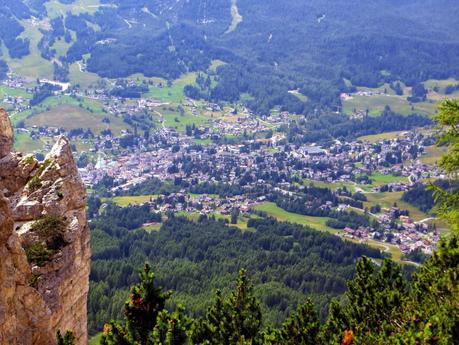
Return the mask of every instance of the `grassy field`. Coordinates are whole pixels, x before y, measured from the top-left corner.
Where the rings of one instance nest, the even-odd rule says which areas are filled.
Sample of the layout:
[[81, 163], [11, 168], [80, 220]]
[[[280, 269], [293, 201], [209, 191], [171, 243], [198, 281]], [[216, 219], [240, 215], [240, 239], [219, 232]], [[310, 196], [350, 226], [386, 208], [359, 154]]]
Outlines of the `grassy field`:
[[26, 92], [25, 90], [13, 88], [10, 88], [4, 85], [0, 85], [0, 98], [3, 98], [7, 96], [20, 97], [24, 97], [22, 98], [28, 99], [32, 98], [32, 95]]
[[274, 217], [280, 221], [286, 221], [303, 225], [308, 226], [315, 229], [320, 231], [324, 231], [332, 233], [336, 233], [338, 231], [328, 226], [324, 223], [330, 218], [324, 217], [311, 217], [285, 211], [279, 207], [274, 203], [267, 202], [256, 206], [255, 209], [261, 211], [266, 212], [270, 216]]
[[144, 94], [144, 97], [152, 98], [162, 102], [165, 102], [175, 104], [180, 104], [185, 98], [184, 91], [184, 87], [189, 84], [195, 84], [197, 75], [196, 73], [189, 73], [182, 76], [178, 79], [174, 81], [169, 88], [166, 81], [162, 81], [163, 85], [162, 87], [156, 87], [158, 86], [151, 87], [148, 93]]
[[434, 165], [438, 163], [443, 155], [447, 152], [447, 148], [445, 147], [440, 147], [433, 145], [435, 146], [430, 146], [426, 148], [426, 154], [422, 156], [421, 155], [420, 161], [426, 164]]
[[153, 199], [157, 198], [157, 196], [155, 195], [147, 195], [145, 196], [125, 196], [115, 197], [108, 199], [104, 199], [104, 201], [108, 201], [108, 200], [112, 201], [118, 205], [122, 207], [126, 207], [130, 205], [136, 205], [143, 204]]
[[[286, 221], [308, 226], [320, 231], [324, 231], [335, 234], [340, 231], [326, 226], [325, 223], [328, 218], [324, 217], [309, 217], [287, 212], [281, 209], [272, 203], [265, 203], [256, 207], [257, 210], [263, 211], [274, 217], [280, 221]], [[402, 253], [397, 246], [372, 240], [361, 241], [354, 239], [345, 238], [345, 239], [355, 243], [365, 244], [373, 248], [379, 249], [384, 252], [389, 253], [394, 260], [401, 263]]]
[[400, 134], [404, 132], [405, 131], [395, 131], [391, 132], [387, 132], [374, 135], [363, 136], [358, 138], [359, 140], [366, 141], [371, 143], [375, 143], [384, 140], [397, 138]]
[[436, 80], [432, 79], [425, 82], [424, 81], [424, 86], [429, 89], [431, 89], [435, 87], [439, 87], [441, 92], [444, 92], [444, 90], [447, 86], [459, 84], [459, 80], [452, 78], [448, 78], [450, 79], [440, 80]]
[[[61, 127], [69, 130], [79, 128], [90, 128], [93, 132], [98, 133], [105, 129], [110, 128], [114, 134], [119, 135], [122, 130], [128, 127], [121, 119], [112, 115], [102, 115], [101, 113], [91, 112], [81, 107], [71, 104], [67, 104], [63, 103], [49, 108], [49, 109], [27, 118], [26, 123], [28, 127], [36, 125], [37, 126], [42, 126]], [[110, 123], [108, 124], [101, 122], [105, 116], [110, 119]]]
[[83, 13], [87, 13], [91, 14], [95, 13], [98, 9], [100, 5], [99, 0], [77, 0], [70, 4], [64, 4], [56, 0], [52, 0], [45, 3], [46, 8], [49, 16], [52, 17], [56, 17], [64, 14], [70, 12], [73, 14], [78, 15]]
[[38, 78], [52, 78], [53, 74], [53, 67], [51, 62], [42, 58], [38, 49], [37, 46], [43, 35], [39, 30], [41, 28], [47, 28], [47, 22], [33, 22], [30, 20], [25, 21], [21, 21], [21, 23], [24, 27], [24, 32], [19, 36], [22, 38], [26, 38], [30, 39], [30, 54], [20, 59], [11, 59], [7, 50], [3, 45], [3, 55], [11, 70], [16, 73], [30, 80], [34, 80]]
[[364, 206], [369, 208], [377, 204], [384, 208], [391, 208], [396, 202], [399, 207], [403, 209], [407, 209], [410, 213], [410, 217], [412, 217], [415, 221], [419, 221], [429, 217], [430, 216], [415, 207], [401, 200], [403, 192], [388, 192], [384, 193], [371, 193], [365, 194], [368, 200], [369, 201], [364, 203]]
[[212, 72], [216, 72], [217, 68], [221, 66], [226, 65], [226, 62], [216, 59], [218, 60], [212, 60], [211, 64], [208, 69], [208, 70]]
[[145, 231], [150, 232], [156, 232], [160, 231], [162, 224], [160, 223], [157, 224], [145, 226], [143, 228]]
[[20, 152], [28, 153], [33, 152], [37, 150], [41, 150], [43, 148], [44, 144], [44, 143], [38, 140], [33, 140], [28, 133], [15, 133], [15, 138], [14, 136], [15, 142], [15, 149]]
[[87, 88], [91, 86], [97, 82], [100, 79], [98, 75], [93, 73], [85, 72], [80, 71], [80, 67], [77, 63], [73, 63], [69, 68], [69, 79], [72, 85], [80, 85], [81, 88]]
[[421, 115], [432, 116], [436, 111], [437, 107], [435, 101], [431, 100], [424, 102], [411, 104], [406, 100], [407, 96], [385, 95], [363, 96], [353, 95], [352, 98], [343, 102], [343, 110], [345, 114], [351, 115], [355, 110], [365, 112], [368, 108], [370, 116], [379, 116], [386, 106], [390, 106], [393, 111], [405, 115], [416, 113]]
[[372, 185], [373, 186], [385, 185], [386, 184], [400, 182], [408, 182], [408, 181], [407, 177], [401, 176], [397, 176], [390, 174], [384, 174], [377, 172], [376, 172], [369, 176], [373, 182]]
[[[406, 97], [411, 96], [411, 88], [405, 86], [402, 82], [401, 84], [405, 94], [401, 96], [396, 95], [389, 85], [385, 84], [377, 88], [372, 88], [358, 87], [358, 91], [368, 91], [382, 94], [367, 96], [352, 95], [352, 99], [345, 100], [343, 103], [343, 109], [344, 113], [351, 115], [355, 110], [360, 111], [365, 111], [368, 109], [370, 115], [375, 116], [379, 115], [386, 105], [390, 106], [393, 111], [406, 115], [414, 113], [422, 115], [431, 116], [435, 114], [437, 110], [437, 102], [447, 98], [459, 98], [459, 91], [449, 95], [444, 95], [444, 90], [446, 86], [459, 84], [459, 80], [449, 78], [445, 80], [429, 80], [423, 83], [428, 90], [427, 100], [424, 102], [410, 104]], [[437, 86], [440, 90], [436, 92], [431, 89]]]

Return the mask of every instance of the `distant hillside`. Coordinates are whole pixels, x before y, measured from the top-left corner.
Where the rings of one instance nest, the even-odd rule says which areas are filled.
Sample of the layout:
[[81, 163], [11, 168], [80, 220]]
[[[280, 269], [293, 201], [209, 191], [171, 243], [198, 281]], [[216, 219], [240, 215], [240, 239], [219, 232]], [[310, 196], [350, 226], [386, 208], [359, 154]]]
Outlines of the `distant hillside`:
[[[219, 59], [229, 63], [218, 69], [213, 84], [190, 90], [189, 95], [216, 101], [236, 101], [244, 94], [251, 96], [248, 105], [258, 113], [265, 113], [275, 106], [281, 106], [287, 110], [306, 113], [318, 106], [333, 107], [339, 104], [339, 93], [351, 90], [349, 85], [374, 87], [384, 82], [403, 81], [409, 86], [428, 79], [441, 79], [459, 76], [459, 18], [452, 13], [459, 13], [459, 2], [451, 0], [374, 0], [354, 3], [343, 0], [293, 0], [277, 1], [255, 0], [149, 0], [79, 0], [25, 1], [1, 0], [1, 13], [0, 36], [9, 53], [9, 58], [20, 58], [36, 50], [30, 47], [28, 39], [21, 36], [26, 21], [30, 21], [32, 16], [42, 18], [38, 21], [40, 38], [33, 42], [43, 59], [54, 62], [55, 76], [64, 80], [70, 63], [81, 60], [87, 61], [88, 70], [106, 77], [124, 77], [136, 73], [173, 79], [185, 72], [206, 70], [212, 59]], [[309, 99], [307, 103], [287, 91], [297, 89]]]

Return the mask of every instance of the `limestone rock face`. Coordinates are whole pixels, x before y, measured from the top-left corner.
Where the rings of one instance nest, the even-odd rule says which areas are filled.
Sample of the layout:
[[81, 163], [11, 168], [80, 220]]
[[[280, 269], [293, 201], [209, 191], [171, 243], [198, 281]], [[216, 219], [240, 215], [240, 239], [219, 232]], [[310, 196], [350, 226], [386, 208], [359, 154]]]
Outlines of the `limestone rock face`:
[[13, 143], [13, 132], [12, 128], [11, 123], [7, 114], [3, 109], [0, 109], [0, 159], [7, 155], [12, 151]]
[[[43, 162], [39, 162], [33, 157], [11, 152], [13, 145], [13, 131], [7, 114], [0, 110], [0, 345], [54, 345], [57, 330], [74, 332], [77, 345], [87, 345], [87, 298], [89, 286], [90, 256], [89, 231], [85, 214], [86, 193], [73, 158], [69, 142], [66, 138], [61, 137]], [[54, 224], [51, 220], [59, 220], [57, 225], [42, 233], [38, 229], [37, 224]], [[37, 250], [41, 256], [37, 260]]]

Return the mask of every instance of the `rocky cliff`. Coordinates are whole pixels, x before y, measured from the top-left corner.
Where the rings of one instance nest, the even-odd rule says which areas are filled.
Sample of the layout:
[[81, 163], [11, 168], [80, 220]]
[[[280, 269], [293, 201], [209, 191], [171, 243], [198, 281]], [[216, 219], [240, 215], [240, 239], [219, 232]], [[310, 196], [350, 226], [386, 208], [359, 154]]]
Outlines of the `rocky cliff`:
[[76, 345], [87, 345], [87, 297], [89, 285], [90, 257], [89, 231], [85, 213], [85, 189], [77, 170], [68, 140], [61, 136], [43, 162], [39, 162], [31, 155], [26, 156], [13, 152], [13, 130], [7, 114], [0, 109], [0, 345], [30, 345], [55, 344], [55, 335], [57, 330], [65, 331], [72, 330], [76, 338]]

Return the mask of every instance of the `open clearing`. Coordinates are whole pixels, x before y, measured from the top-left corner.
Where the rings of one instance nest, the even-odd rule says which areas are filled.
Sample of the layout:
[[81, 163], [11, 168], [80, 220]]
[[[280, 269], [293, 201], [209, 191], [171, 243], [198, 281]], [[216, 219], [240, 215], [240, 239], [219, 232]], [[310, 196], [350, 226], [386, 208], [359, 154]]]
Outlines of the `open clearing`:
[[98, 133], [103, 130], [109, 128], [115, 133], [118, 134], [128, 126], [118, 117], [106, 115], [106, 117], [110, 119], [110, 124], [103, 123], [102, 121], [105, 116], [100, 116], [100, 114], [91, 113], [84, 108], [71, 104], [59, 104], [43, 112], [31, 116], [26, 119], [26, 125], [29, 127], [36, 125], [37, 126], [46, 126], [63, 128], [67, 130], [81, 128], [85, 129], [90, 128], [93, 132]]
[[130, 205], [137, 205], [146, 203], [153, 199], [155, 199], [158, 197], [155, 195], [145, 195], [143, 196], [125, 196], [115, 197], [108, 199], [103, 199], [103, 201], [108, 201], [108, 200], [112, 201], [118, 205], [122, 207], [126, 207]]
[[[364, 112], [368, 109], [370, 116], [378, 116], [384, 110], [385, 106], [390, 106], [393, 111], [405, 115], [416, 113], [420, 115], [431, 116], [437, 112], [437, 103], [446, 98], [455, 98], [459, 97], [459, 90], [450, 95], [445, 95], [444, 91], [447, 86], [459, 84], [459, 80], [449, 78], [446, 80], [429, 80], [423, 83], [428, 90], [427, 101], [418, 103], [410, 103], [406, 98], [411, 95], [411, 88], [401, 83], [404, 95], [399, 96], [390, 88], [389, 84], [385, 84], [377, 88], [358, 87], [358, 91], [373, 92], [373, 95], [367, 96], [352, 94], [352, 97], [343, 101], [343, 110], [345, 114], [352, 115], [355, 111]], [[438, 92], [433, 91], [433, 87], [438, 87]]]
[[358, 138], [359, 140], [366, 141], [372, 143], [376, 143], [383, 140], [392, 139], [397, 138], [398, 136], [407, 131], [395, 131], [391, 132], [387, 132], [379, 134], [363, 136]]
[[352, 99], [350, 99], [343, 101], [343, 109], [345, 114], [350, 115], [354, 114], [354, 110], [364, 112], [368, 109], [370, 116], [379, 116], [386, 106], [389, 106], [394, 112], [406, 115], [412, 114], [414, 113], [427, 116], [431, 116], [436, 113], [437, 106], [435, 101], [431, 100], [424, 102], [410, 104], [407, 100], [407, 96], [385, 95], [362, 96], [358, 95], [352, 95]]
[[14, 59], [10, 58], [8, 51], [3, 44], [2, 49], [3, 55], [10, 69], [14, 72], [30, 80], [34, 80], [38, 78], [47, 78], [52, 79], [53, 73], [53, 67], [51, 62], [42, 58], [38, 49], [37, 46], [43, 35], [39, 30], [44, 23], [34, 24], [31, 20], [21, 21], [21, 23], [25, 29], [20, 36], [22, 38], [26, 38], [30, 39], [30, 54], [20, 59]]
[[440, 147], [433, 145], [435, 146], [430, 146], [426, 148], [426, 154], [421, 156], [420, 161], [426, 164], [433, 165], [438, 164], [442, 156], [447, 152], [447, 148], [445, 147]]
[[364, 206], [369, 208], [374, 205], [379, 204], [383, 208], [390, 208], [396, 203], [400, 208], [408, 210], [410, 213], [410, 217], [414, 219], [415, 221], [419, 221], [429, 217], [430, 216], [415, 207], [401, 200], [403, 192], [389, 192], [385, 193], [371, 193], [365, 194], [369, 202], [364, 202]]
[[281, 221], [285, 221], [307, 226], [311, 227], [311, 228], [336, 234], [337, 230], [329, 227], [324, 223], [331, 218], [323, 217], [316, 217], [306, 216], [294, 213], [288, 212], [279, 207], [274, 203], [268, 202], [256, 206], [255, 209], [261, 211], [265, 212], [269, 215]]
[[41, 150], [43, 148], [44, 144], [44, 143], [38, 140], [36, 140], [32, 139], [28, 133], [17, 133], [17, 131], [14, 135], [14, 139], [15, 141], [14, 145], [15, 149], [19, 152], [29, 153], [37, 150]]

